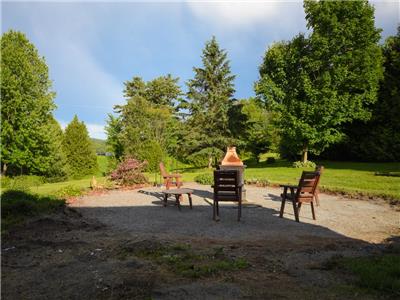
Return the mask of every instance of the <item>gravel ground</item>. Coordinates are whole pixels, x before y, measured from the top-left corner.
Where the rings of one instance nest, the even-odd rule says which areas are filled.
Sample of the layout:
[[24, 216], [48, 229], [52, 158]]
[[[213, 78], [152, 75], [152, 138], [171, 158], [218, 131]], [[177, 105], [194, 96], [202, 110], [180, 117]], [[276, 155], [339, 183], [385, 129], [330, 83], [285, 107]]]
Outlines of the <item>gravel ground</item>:
[[278, 238], [289, 239], [293, 242], [299, 242], [314, 238], [343, 239], [352, 239], [375, 243], [379, 243], [390, 236], [399, 235], [400, 231], [400, 212], [383, 201], [371, 201], [352, 199], [324, 194], [320, 194], [320, 206], [316, 208], [317, 221], [312, 220], [310, 205], [303, 205], [300, 215], [300, 223], [295, 223], [291, 202], [287, 203], [284, 218], [279, 218], [280, 198], [281, 189], [246, 186], [249, 204], [244, 206], [242, 213], [242, 220], [237, 222], [237, 205], [228, 203], [220, 204], [220, 222], [212, 221], [212, 192], [211, 187], [188, 182], [184, 187], [194, 189], [193, 210], [189, 209], [187, 195], [183, 199], [181, 212], [174, 204], [174, 198], [170, 199], [167, 207], [162, 207], [162, 188], [154, 187], [131, 191], [112, 191], [106, 194], [79, 198], [71, 206], [76, 208], [85, 216], [96, 219], [116, 229], [128, 232], [137, 236], [156, 236], [160, 238], [197, 239], [203, 239], [231, 241], [264, 241], [269, 239], [274, 240]]

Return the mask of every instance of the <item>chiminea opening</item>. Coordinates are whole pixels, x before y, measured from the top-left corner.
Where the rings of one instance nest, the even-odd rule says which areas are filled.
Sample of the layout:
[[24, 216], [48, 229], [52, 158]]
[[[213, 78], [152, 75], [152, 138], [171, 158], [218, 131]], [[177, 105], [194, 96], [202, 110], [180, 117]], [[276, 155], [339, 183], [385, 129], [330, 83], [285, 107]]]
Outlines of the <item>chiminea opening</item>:
[[236, 152], [236, 147], [227, 147], [227, 151], [224, 158], [221, 163], [219, 167], [222, 170], [236, 170], [238, 171], [239, 181], [242, 185], [242, 200], [245, 201], [246, 199], [246, 191], [244, 187], [244, 175], [243, 177], [244, 170], [246, 166], [243, 163], [239, 157]]

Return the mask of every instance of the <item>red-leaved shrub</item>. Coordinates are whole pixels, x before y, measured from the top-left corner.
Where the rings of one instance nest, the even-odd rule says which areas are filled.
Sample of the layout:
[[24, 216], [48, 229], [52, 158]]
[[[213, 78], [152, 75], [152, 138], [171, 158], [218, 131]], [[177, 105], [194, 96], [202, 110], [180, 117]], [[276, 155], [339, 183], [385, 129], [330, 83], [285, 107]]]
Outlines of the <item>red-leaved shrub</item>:
[[144, 174], [142, 172], [147, 165], [147, 161], [140, 162], [140, 161], [133, 158], [128, 157], [124, 159], [110, 175], [110, 179], [120, 185], [125, 186], [147, 183], [148, 181]]

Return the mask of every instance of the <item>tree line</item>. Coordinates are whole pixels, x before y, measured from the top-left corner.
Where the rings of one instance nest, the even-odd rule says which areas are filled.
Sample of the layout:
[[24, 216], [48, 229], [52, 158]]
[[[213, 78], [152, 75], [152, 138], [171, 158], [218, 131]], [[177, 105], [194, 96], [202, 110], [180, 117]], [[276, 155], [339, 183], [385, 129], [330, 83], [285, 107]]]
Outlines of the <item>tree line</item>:
[[[400, 76], [400, 28], [395, 36], [387, 38], [383, 45], [379, 44], [381, 30], [374, 26], [374, 8], [366, 1], [307, 1], [304, 6], [309, 34], [300, 33], [288, 41], [277, 41], [267, 48], [259, 68], [259, 78], [254, 85], [255, 96], [247, 99], [235, 99], [234, 75], [231, 70], [227, 51], [221, 48], [214, 36], [206, 43], [201, 55], [202, 65], [193, 68], [193, 78], [186, 82], [186, 93], [181, 89], [178, 78], [169, 74], [145, 81], [138, 75], [125, 82], [124, 95], [126, 104], [116, 106], [108, 116], [106, 129], [108, 147], [114, 154], [114, 164], [127, 155], [147, 161], [149, 170], [157, 170], [158, 162], [169, 157], [196, 166], [212, 166], [218, 163], [227, 146], [236, 145], [242, 157], [258, 161], [261, 154], [267, 151], [279, 152], [282, 157], [294, 160], [301, 158], [305, 164], [309, 157], [377, 161], [398, 161], [400, 157], [400, 101], [399, 96]], [[52, 177], [75, 176], [92, 173], [97, 167], [85, 125], [75, 118], [63, 133], [53, 116], [55, 94], [52, 90], [45, 61], [22, 33], [11, 31], [2, 35], [1, 44], [1, 98], [2, 173], [14, 174], [23, 173], [41, 174]]]

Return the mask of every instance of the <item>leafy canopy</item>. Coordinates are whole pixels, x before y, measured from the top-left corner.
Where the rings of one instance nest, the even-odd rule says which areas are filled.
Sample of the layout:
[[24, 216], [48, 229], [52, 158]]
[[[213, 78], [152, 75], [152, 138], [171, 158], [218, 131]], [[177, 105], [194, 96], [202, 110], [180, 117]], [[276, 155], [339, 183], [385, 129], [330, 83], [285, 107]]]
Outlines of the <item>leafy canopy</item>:
[[312, 31], [308, 38], [301, 33], [290, 41], [277, 43], [269, 48], [260, 67], [260, 79], [256, 84], [255, 89], [258, 96], [267, 106], [280, 114], [280, 127], [284, 133], [282, 141], [289, 144], [294, 153], [303, 151], [303, 160], [307, 160], [307, 150], [317, 154], [326, 147], [341, 140], [343, 136], [343, 125], [354, 120], [367, 120], [371, 117], [370, 106], [376, 99], [379, 81], [382, 76], [382, 56], [379, 45], [380, 31], [374, 27], [373, 7], [366, 1], [305, 1], [304, 5], [308, 28]]
[[48, 68], [43, 57], [40, 57], [36, 48], [26, 37], [23, 33], [11, 30], [3, 34], [1, 39], [1, 142], [2, 172], [11, 174], [20, 173], [29, 173], [47, 175], [54, 172], [54, 163], [59, 160], [59, 144], [61, 136], [53, 133], [60, 130], [52, 117], [52, 111], [56, 108], [53, 101], [55, 94], [51, 89], [52, 85], [48, 75]]

